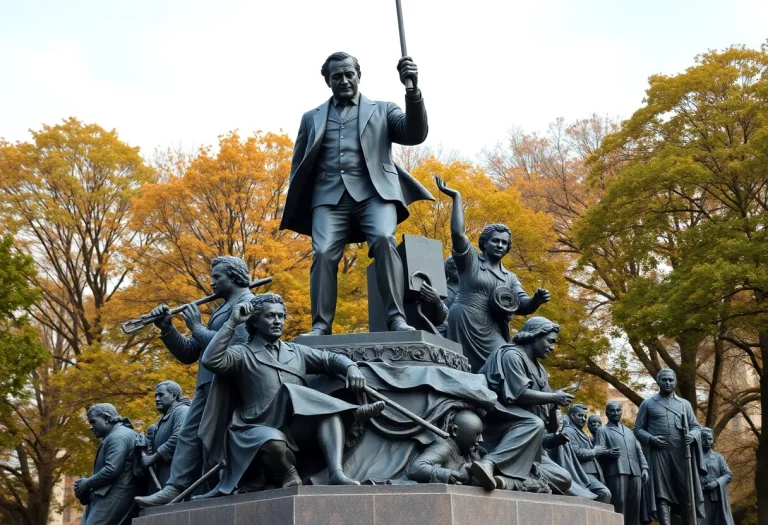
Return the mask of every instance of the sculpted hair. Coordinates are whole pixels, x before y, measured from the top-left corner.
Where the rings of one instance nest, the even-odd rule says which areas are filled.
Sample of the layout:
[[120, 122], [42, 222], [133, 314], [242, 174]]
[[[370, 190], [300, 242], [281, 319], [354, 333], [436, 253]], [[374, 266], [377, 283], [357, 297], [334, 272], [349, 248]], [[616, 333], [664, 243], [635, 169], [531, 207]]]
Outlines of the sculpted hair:
[[165, 387], [167, 391], [173, 395], [177, 400], [181, 399], [182, 395], [182, 390], [179, 384], [171, 380], [166, 380], [157, 384], [155, 388], [156, 390], [161, 387]]
[[712, 428], [706, 427], [701, 427], [701, 431], [700, 429], [701, 434], [707, 433], [713, 436], [714, 438], [714, 432]]
[[662, 368], [657, 374], [656, 379], [657, 383], [659, 381], [661, 376], [665, 374], [669, 374], [673, 376], [676, 380], [676, 374], [672, 369], [668, 368]]
[[444, 262], [444, 271], [447, 280], [452, 273], [458, 273], [458, 269], [454, 260], [452, 256], [449, 256]]
[[615, 401], [611, 401], [607, 403], [605, 408], [606, 410], [606, 411], [611, 407], [615, 406], [616, 407], [621, 408], [621, 404], [619, 402]]
[[87, 415], [93, 414], [97, 416], [102, 417], [110, 424], [123, 424], [129, 428], [133, 428], [129, 419], [120, 416], [115, 406], [108, 403], [101, 403], [90, 406], [87, 410]]
[[512, 236], [511, 230], [505, 225], [500, 223], [493, 223], [485, 226], [478, 240], [478, 246], [481, 252], [484, 252], [486, 245], [488, 241], [494, 233], [506, 233], [509, 237], [510, 243], [505, 254], [508, 253], [510, 248], [511, 248]]
[[263, 293], [253, 297], [250, 301], [254, 308], [251, 315], [246, 322], [246, 330], [251, 337], [255, 336], [257, 331], [256, 326], [257, 321], [263, 310], [263, 305], [267, 303], [282, 305], [287, 317], [287, 309], [284, 300], [280, 295], [272, 293]]
[[442, 429], [448, 432], [451, 426], [453, 425], [457, 415], [463, 412], [469, 412], [475, 415], [482, 420], [488, 411], [463, 402], [458, 402], [446, 415], [443, 421]]
[[599, 421], [602, 426], [602, 418], [598, 415], [590, 415], [588, 418], [588, 423], [595, 420]]
[[579, 409], [586, 411], [588, 411], [588, 409], [586, 405], [581, 403], [571, 404], [568, 410], [569, 415], [573, 414]]
[[211, 269], [217, 266], [221, 267], [224, 272], [232, 281], [236, 286], [243, 287], [247, 287], [250, 283], [250, 273], [246, 264], [242, 259], [231, 256], [218, 256], [213, 259], [211, 263]]
[[332, 54], [328, 57], [324, 63], [321, 68], [321, 74], [325, 79], [328, 83], [330, 74], [329, 68], [330, 62], [335, 61], [342, 61], [346, 59], [351, 58], [352, 59], [359, 78], [361, 78], [361, 69], [358, 60], [353, 56], [345, 52], [337, 52]]
[[523, 325], [521, 329], [513, 338], [513, 343], [520, 344], [527, 343], [551, 333], [559, 333], [560, 327], [559, 325], [543, 317], [537, 316], [528, 319]]

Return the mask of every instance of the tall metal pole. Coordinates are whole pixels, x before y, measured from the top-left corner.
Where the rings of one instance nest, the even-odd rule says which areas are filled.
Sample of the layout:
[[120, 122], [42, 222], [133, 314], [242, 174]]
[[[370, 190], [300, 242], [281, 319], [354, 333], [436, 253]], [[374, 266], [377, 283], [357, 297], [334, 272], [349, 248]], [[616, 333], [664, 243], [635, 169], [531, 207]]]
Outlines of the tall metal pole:
[[689, 432], [689, 427], [685, 407], [683, 407], [683, 416], [682, 414], [683, 429], [682, 436], [684, 441], [686, 462], [687, 466], [687, 484], [689, 496], [688, 509], [688, 517], [689, 523], [697, 523], [697, 515], [695, 491], [695, 487], [693, 475], [693, 470], [695, 467], [691, 449], [691, 445], [685, 444], [685, 439]]
[[[401, 0], [396, 0], [396, 6], [398, 23], [399, 33], [401, 52], [402, 57], [408, 56], [405, 36], [401, 2]], [[414, 88], [413, 83], [411, 78], [406, 78], [405, 82], [405, 86], [407, 91], [413, 91]]]

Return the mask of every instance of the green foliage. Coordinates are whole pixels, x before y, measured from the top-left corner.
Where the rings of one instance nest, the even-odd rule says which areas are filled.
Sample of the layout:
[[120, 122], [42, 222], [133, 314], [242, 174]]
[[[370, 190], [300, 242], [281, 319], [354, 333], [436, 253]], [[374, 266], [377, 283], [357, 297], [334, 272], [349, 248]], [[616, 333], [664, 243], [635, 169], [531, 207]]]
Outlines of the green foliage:
[[765, 330], [767, 317], [758, 297], [768, 291], [768, 239], [765, 232], [768, 218], [766, 178], [768, 174], [768, 105], [766, 72], [768, 53], [736, 47], [721, 53], [710, 52], [697, 58], [698, 64], [680, 76], [651, 76], [646, 107], [638, 110], [619, 132], [605, 139], [601, 153], [593, 158], [593, 177], [605, 166], [602, 159], [617, 151], [623, 151], [620, 173], [598, 205], [591, 209], [580, 226], [579, 237], [586, 257], [605, 252], [610, 247], [620, 267], [637, 269], [614, 313], [614, 320], [623, 328], [644, 339], [658, 334], [673, 337], [692, 330], [711, 337], [719, 331], [721, 323], [739, 324], [739, 319], [747, 317], [753, 330]]
[[[14, 398], [19, 399], [29, 396], [28, 384], [30, 373], [43, 363], [47, 357], [46, 351], [40, 343], [37, 331], [28, 325], [28, 318], [22, 313], [38, 299], [39, 294], [29, 283], [29, 279], [35, 272], [32, 258], [13, 252], [13, 237], [9, 235], [0, 240], [0, 297], [4, 298], [0, 305], [0, 399]], [[8, 437], [0, 435], [0, 440]]]
[[[702, 422], [732, 442], [734, 454], [744, 449], [745, 436], [728, 435], [727, 424], [732, 418], [747, 414], [757, 423], [751, 429], [751, 445], [758, 441], [757, 456], [768, 457], [768, 444], [758, 428], [765, 428], [768, 420], [761, 406], [768, 402], [764, 364], [768, 349], [768, 50], [751, 50], [741, 46], [697, 56], [697, 63], [680, 76], [651, 76], [645, 105], [623, 124], [621, 130], [607, 137], [591, 159], [591, 183], [607, 187], [603, 197], [585, 215], [576, 233], [585, 264], [611, 266], [602, 278], [622, 283], [611, 306], [612, 322], [636, 342], [635, 354], [651, 374], [663, 365], [676, 370], [681, 393], [699, 408]], [[748, 474], [756, 463], [755, 478], [758, 495], [767, 491], [768, 477], [763, 459], [742, 470]]]

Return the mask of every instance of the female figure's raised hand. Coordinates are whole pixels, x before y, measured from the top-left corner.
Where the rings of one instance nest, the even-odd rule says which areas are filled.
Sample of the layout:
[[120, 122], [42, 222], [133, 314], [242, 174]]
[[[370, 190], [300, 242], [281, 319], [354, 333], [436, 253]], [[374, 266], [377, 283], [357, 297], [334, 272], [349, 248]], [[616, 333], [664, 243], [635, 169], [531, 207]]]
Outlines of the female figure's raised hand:
[[435, 179], [438, 189], [444, 194], [454, 199], [461, 194], [456, 190], [448, 187], [446, 183], [442, 179], [442, 178], [436, 175]]

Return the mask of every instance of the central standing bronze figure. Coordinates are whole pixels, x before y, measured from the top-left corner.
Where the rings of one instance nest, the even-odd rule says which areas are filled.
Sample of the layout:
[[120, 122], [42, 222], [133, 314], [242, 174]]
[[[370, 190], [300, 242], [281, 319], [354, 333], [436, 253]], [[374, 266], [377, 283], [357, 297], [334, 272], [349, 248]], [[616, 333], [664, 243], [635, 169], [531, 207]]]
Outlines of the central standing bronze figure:
[[396, 248], [395, 232], [397, 224], [408, 217], [408, 204], [418, 200], [434, 200], [431, 194], [409, 174], [393, 163], [391, 144], [418, 145], [426, 139], [428, 131], [427, 116], [421, 92], [418, 88], [418, 70], [410, 57], [401, 57], [398, 66], [401, 82], [410, 80], [414, 87], [405, 97], [405, 113], [394, 103], [369, 100], [357, 91], [362, 71], [356, 57], [341, 52], [330, 55], [321, 68], [321, 73], [332, 92], [331, 98], [303, 115], [294, 149], [288, 193], [280, 228], [311, 236], [314, 253], [310, 277], [312, 320], [311, 335], [330, 335], [336, 308], [338, 264], [348, 243], [367, 241], [369, 252], [374, 260], [377, 285], [386, 307], [387, 323], [390, 330], [414, 330], [406, 323], [403, 304], [404, 280], [402, 263]]

